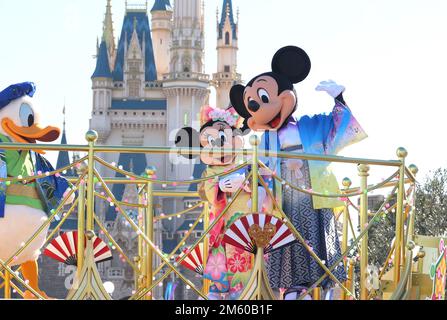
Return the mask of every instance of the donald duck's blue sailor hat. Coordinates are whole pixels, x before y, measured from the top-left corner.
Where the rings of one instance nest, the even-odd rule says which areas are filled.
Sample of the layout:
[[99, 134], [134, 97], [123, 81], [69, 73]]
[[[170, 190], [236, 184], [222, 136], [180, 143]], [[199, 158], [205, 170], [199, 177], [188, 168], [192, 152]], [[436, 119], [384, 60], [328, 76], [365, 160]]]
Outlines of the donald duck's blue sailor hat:
[[0, 109], [3, 108], [13, 101], [27, 95], [32, 98], [36, 91], [36, 87], [34, 83], [32, 82], [25, 82], [23, 83], [15, 84], [10, 86], [4, 90], [0, 92]]

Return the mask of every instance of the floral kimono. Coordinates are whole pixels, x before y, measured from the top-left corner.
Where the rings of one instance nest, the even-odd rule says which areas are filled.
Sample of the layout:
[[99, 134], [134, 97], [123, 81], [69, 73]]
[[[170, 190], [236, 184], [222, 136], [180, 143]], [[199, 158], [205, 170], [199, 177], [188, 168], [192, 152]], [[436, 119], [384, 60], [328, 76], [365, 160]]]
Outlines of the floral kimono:
[[[243, 190], [223, 218], [215, 226], [211, 231], [209, 239], [210, 247], [209, 255], [204, 274], [204, 277], [212, 282], [210, 289], [210, 293], [229, 293], [232, 300], [237, 298], [242, 292], [250, 276], [253, 265], [253, 255], [228, 244], [223, 243], [222, 239], [226, 228], [234, 222], [239, 217], [247, 212], [250, 199], [250, 194]], [[229, 202], [228, 199], [233, 194], [228, 194], [221, 191], [218, 183], [211, 179], [200, 184], [199, 189], [202, 198], [210, 203], [210, 224], [222, 213]], [[222, 173], [231, 169], [234, 165], [229, 166], [210, 166], [204, 171], [204, 176], [211, 176]]]

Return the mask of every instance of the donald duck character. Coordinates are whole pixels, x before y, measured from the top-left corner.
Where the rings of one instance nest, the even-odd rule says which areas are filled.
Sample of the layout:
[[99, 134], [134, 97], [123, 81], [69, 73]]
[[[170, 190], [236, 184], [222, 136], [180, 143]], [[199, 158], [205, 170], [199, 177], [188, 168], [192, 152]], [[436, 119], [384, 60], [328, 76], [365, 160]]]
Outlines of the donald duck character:
[[[19, 178], [20, 181], [7, 182], [3, 180], [0, 184], [0, 259], [6, 263], [33, 235], [43, 224], [47, 220], [48, 214], [58, 206], [71, 185], [63, 177], [49, 176], [32, 178], [40, 173], [50, 172], [54, 170], [46, 159], [42, 157], [43, 151], [19, 150], [1, 150], [1, 143], [36, 143], [36, 141], [47, 142], [55, 141], [60, 136], [60, 129], [52, 126], [43, 127], [39, 125], [40, 116], [33, 104], [33, 96], [36, 90], [35, 86], [31, 81], [10, 86], [0, 93], [0, 178]], [[40, 250], [45, 242], [49, 227], [46, 227], [18, 256], [14, 256], [9, 266], [20, 266], [23, 277], [29, 286], [46, 298], [46, 294], [39, 289], [38, 278], [38, 265], [37, 260], [40, 254]], [[31, 299], [36, 297], [29, 291], [25, 291], [24, 299]], [[74, 196], [66, 201], [67, 205], [74, 200]]]

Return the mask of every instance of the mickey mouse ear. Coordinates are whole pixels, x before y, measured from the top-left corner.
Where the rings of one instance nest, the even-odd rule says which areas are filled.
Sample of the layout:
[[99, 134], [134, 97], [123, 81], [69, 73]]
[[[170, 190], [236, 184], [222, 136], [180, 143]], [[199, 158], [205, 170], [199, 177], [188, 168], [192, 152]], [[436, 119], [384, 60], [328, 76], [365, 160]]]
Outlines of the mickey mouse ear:
[[282, 48], [277, 52], [273, 58], [272, 63], [272, 71], [275, 73], [280, 74], [288, 78], [291, 82], [295, 84], [300, 82], [306, 79], [311, 69], [311, 62], [309, 57], [305, 51], [298, 47], [294, 46], [288, 46], [283, 48]]

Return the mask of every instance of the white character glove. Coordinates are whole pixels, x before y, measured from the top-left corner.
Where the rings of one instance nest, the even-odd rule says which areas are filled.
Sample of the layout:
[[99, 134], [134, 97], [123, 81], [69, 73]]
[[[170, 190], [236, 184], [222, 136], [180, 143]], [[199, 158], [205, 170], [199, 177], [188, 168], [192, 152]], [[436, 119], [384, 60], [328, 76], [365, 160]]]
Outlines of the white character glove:
[[286, 166], [288, 170], [295, 173], [296, 179], [302, 179], [304, 175], [303, 174], [301, 170], [304, 164], [302, 160], [298, 159], [290, 159], [286, 161]]
[[345, 87], [341, 85], [338, 85], [335, 81], [331, 80], [327, 80], [329, 81], [323, 81], [317, 86], [315, 90], [318, 91], [323, 91], [327, 93], [332, 97], [335, 99], [336, 98], [342, 93], [345, 91]]
[[237, 192], [241, 187], [245, 179], [245, 175], [241, 174], [232, 174], [234, 175], [227, 176], [220, 180], [219, 183], [219, 187], [222, 192], [233, 193]]

